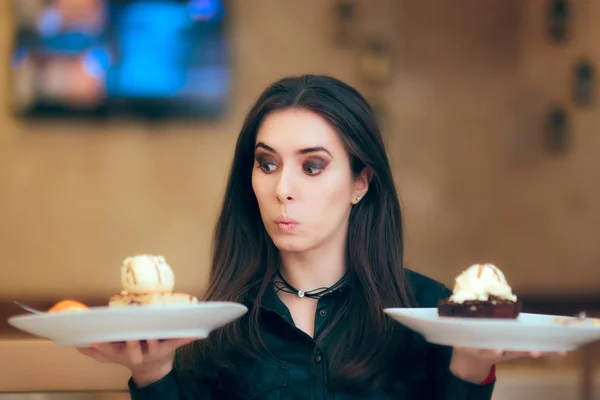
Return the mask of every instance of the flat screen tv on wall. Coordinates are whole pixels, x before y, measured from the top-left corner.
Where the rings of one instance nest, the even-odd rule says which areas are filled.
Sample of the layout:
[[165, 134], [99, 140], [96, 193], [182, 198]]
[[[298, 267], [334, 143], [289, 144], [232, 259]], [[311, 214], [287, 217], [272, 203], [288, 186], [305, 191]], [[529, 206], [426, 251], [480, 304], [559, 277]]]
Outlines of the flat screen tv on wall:
[[10, 102], [16, 114], [26, 117], [107, 117], [216, 118], [226, 111], [229, 100], [231, 82], [230, 47], [227, 32], [227, 2], [218, 0], [12, 0], [11, 6], [14, 31], [9, 84], [11, 89]]

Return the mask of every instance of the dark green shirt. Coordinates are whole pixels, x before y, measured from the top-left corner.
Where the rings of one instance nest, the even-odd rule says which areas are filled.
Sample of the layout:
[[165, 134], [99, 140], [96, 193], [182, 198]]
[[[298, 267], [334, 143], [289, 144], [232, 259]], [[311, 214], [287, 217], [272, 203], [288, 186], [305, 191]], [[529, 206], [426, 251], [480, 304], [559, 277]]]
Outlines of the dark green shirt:
[[[186, 376], [176, 368], [169, 374], [159, 381], [140, 389], [136, 388], [131, 378], [129, 385], [132, 400], [193, 400], [200, 399], [307, 400], [396, 399], [417, 400], [490, 400], [495, 382], [485, 385], [478, 385], [461, 380], [449, 372], [449, 365], [452, 348], [430, 344], [420, 335], [407, 329], [406, 341], [400, 347], [397, 357], [398, 362], [390, 373], [389, 384], [367, 393], [332, 388], [328, 383], [326, 365], [328, 356], [310, 336], [295, 327], [289, 311], [270, 285], [261, 303], [261, 335], [269, 350], [279, 361], [267, 359], [244, 363], [231, 370], [217, 372], [217, 380], [202, 380]], [[445, 286], [420, 274], [406, 270], [406, 278], [412, 288], [418, 307], [435, 307], [438, 299], [448, 297], [451, 293]], [[336, 306], [349, 289], [342, 288], [334, 293], [319, 299], [315, 319], [315, 339], [327, 328], [330, 315], [336, 312]], [[365, 343], [365, 346], [376, 346], [378, 343]]]

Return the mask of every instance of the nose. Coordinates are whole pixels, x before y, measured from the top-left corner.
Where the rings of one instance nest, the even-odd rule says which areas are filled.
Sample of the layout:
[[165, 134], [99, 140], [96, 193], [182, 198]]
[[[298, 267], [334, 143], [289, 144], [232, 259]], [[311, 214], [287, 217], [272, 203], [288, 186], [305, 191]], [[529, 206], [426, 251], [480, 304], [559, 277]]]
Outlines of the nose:
[[279, 175], [279, 179], [277, 183], [276, 192], [277, 197], [280, 203], [285, 203], [289, 202], [294, 199], [293, 190], [293, 178], [291, 175], [291, 173], [283, 169]]

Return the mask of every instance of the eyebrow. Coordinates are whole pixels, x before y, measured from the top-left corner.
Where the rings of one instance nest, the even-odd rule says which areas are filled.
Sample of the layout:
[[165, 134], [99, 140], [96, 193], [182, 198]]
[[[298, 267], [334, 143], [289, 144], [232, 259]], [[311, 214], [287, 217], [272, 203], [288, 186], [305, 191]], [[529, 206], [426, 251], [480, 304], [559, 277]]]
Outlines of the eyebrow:
[[[321, 146], [314, 146], [316, 147], [303, 148], [296, 152], [299, 154], [306, 154], [318, 152], [324, 152], [328, 154], [329, 156], [333, 157], [329, 151], [323, 147]], [[259, 148], [262, 148], [268, 151], [273, 153], [277, 153], [275, 149], [269, 146], [262, 142], [258, 142], [255, 147], [255, 150]]]

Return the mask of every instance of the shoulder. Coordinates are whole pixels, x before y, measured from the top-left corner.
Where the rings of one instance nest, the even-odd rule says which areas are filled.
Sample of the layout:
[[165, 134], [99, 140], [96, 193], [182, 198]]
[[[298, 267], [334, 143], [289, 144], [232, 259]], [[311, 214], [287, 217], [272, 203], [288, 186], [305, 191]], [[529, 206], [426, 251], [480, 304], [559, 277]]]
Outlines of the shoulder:
[[438, 300], [449, 297], [452, 293], [450, 289], [443, 284], [431, 278], [407, 268], [405, 268], [404, 271], [406, 281], [411, 292], [417, 307], [436, 307]]

